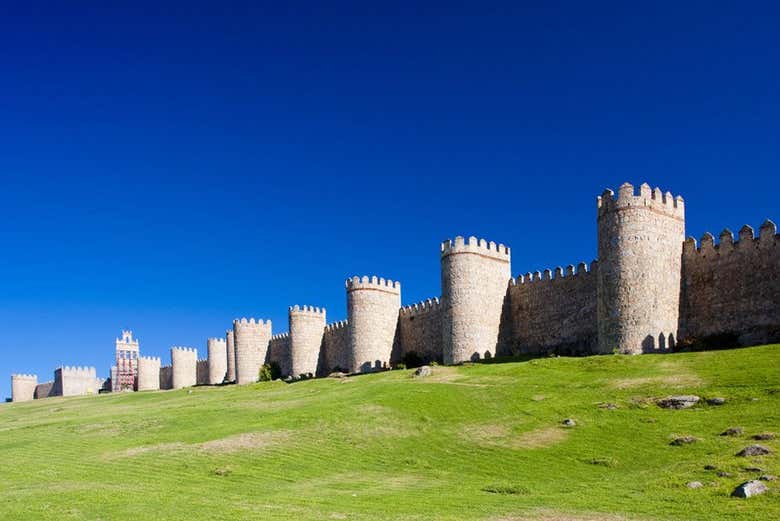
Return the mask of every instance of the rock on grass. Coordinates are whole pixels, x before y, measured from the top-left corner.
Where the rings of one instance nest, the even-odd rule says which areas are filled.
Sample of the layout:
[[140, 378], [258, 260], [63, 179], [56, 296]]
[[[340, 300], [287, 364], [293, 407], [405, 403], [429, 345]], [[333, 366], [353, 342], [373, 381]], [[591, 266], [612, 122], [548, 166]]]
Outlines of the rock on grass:
[[679, 437], [674, 439], [669, 445], [676, 446], [680, 446], [697, 442], [699, 439], [693, 436], [685, 436]]
[[720, 433], [720, 436], [738, 436], [742, 434], [744, 430], [740, 427], [731, 427]]
[[699, 481], [691, 481], [686, 484], [687, 488], [694, 489], [702, 488], [704, 485]]
[[760, 433], [753, 436], [752, 435], [752, 439], [761, 441], [772, 440], [776, 437], [774, 433]]
[[771, 450], [761, 445], [751, 445], [739, 451], [736, 455], [741, 457], [754, 456], [761, 456], [771, 454]]
[[732, 493], [732, 497], [747, 498], [765, 493], [768, 489], [766, 485], [762, 482], [757, 480], [752, 480], [743, 483], [736, 487]]
[[657, 401], [658, 406], [662, 408], [677, 409], [681, 409], [690, 408], [700, 401], [700, 397], [695, 395], [680, 395], [678, 396], [670, 396]]

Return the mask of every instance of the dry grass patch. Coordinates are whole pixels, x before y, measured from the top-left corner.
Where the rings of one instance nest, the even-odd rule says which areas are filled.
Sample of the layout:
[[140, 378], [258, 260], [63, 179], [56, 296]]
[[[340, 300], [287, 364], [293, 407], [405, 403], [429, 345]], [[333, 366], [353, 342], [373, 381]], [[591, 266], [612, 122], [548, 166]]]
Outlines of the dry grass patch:
[[171, 442], [130, 448], [115, 455], [113, 454], [108, 455], [109, 459], [113, 457], [132, 457], [149, 453], [169, 453], [182, 451], [191, 452], [218, 453], [229, 453], [238, 451], [263, 449], [283, 442], [289, 439], [289, 433], [285, 431], [276, 431], [272, 432], [257, 432], [243, 433], [200, 443], [189, 444], [181, 442]]
[[467, 426], [463, 430], [463, 436], [468, 439], [480, 440], [487, 444], [520, 449], [530, 449], [547, 447], [563, 441], [568, 435], [569, 431], [558, 426], [551, 426], [543, 427], [522, 433], [518, 435], [513, 434], [509, 426], [498, 424], [480, 424]]
[[487, 521], [641, 521], [649, 521], [649, 518], [624, 517], [624, 516], [611, 514], [591, 513], [574, 514], [542, 510], [535, 513], [531, 513], [517, 516], [512, 515], [499, 517], [491, 517]]
[[688, 373], [679, 373], [681, 374], [655, 376], [653, 377], [644, 377], [617, 379], [612, 381], [612, 386], [618, 389], [626, 389], [649, 385], [661, 385], [665, 387], [676, 388], [684, 388], [701, 386], [704, 383], [702, 379], [696, 375]]

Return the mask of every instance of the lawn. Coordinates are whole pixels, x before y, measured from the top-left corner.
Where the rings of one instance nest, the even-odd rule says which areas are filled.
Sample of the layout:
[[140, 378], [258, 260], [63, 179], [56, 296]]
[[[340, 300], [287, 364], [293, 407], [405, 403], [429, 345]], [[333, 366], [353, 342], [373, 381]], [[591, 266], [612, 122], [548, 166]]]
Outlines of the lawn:
[[[780, 519], [780, 482], [767, 482], [769, 493], [745, 500], [729, 497], [735, 485], [763, 474], [780, 475], [779, 440], [753, 441], [751, 435], [780, 431], [780, 344], [742, 349], [661, 355], [554, 358], [435, 368], [433, 376], [415, 380], [410, 369], [340, 379], [330, 378], [293, 383], [267, 382], [244, 386], [202, 387], [182, 390], [50, 399], [0, 406], [0, 519], [87, 520], [345, 519], [350, 520], [523, 520], [527, 519], [728, 520]], [[704, 398], [725, 397], [725, 405], [708, 405], [704, 400], [689, 410], [660, 409], [653, 400], [671, 394], [696, 394]], [[744, 458], [734, 454], [755, 442], [771, 448], [773, 455]], [[669, 445], [677, 436], [694, 436], [700, 441], [682, 446]], [[742, 436], [719, 436], [728, 427], [742, 427]], [[701, 481], [702, 489], [687, 488], [690, 481]], [[572, 428], [561, 425], [567, 417], [577, 422]]]

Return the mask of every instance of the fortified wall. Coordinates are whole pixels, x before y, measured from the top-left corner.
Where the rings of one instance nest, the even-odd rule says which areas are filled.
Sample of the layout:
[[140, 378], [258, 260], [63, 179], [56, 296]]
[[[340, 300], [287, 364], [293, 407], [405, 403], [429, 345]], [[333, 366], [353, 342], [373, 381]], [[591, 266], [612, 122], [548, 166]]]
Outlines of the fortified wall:
[[[510, 354], [586, 354], [664, 352], [679, 345], [730, 347], [780, 341], [780, 261], [776, 225], [767, 219], [756, 235], [750, 225], [741, 227], [737, 241], [727, 228], [720, 234], [718, 244], [710, 233], [703, 234], [700, 245], [692, 238], [685, 239], [685, 203], [682, 198], [643, 183], [638, 189], [625, 182], [616, 193], [607, 189], [596, 201], [598, 260], [511, 276], [511, 252], [507, 246], [483, 239], [457, 237], [440, 244], [441, 296], [401, 308], [401, 283], [374, 276], [346, 279], [347, 320], [327, 324], [325, 308], [295, 305], [288, 310], [289, 332], [273, 335], [270, 321], [237, 318], [224, 339], [208, 339], [208, 359], [198, 362], [195, 349], [172, 348], [172, 366], [159, 367], [159, 360], [138, 358], [138, 389], [166, 389], [234, 381], [240, 384], [256, 382], [262, 363], [276, 362], [285, 376], [326, 375], [331, 371], [364, 372], [379, 370], [401, 362], [413, 364], [435, 361], [452, 364]], [[53, 384], [38, 384], [35, 375], [12, 375], [14, 402], [41, 396], [98, 392], [94, 368], [60, 368]]]

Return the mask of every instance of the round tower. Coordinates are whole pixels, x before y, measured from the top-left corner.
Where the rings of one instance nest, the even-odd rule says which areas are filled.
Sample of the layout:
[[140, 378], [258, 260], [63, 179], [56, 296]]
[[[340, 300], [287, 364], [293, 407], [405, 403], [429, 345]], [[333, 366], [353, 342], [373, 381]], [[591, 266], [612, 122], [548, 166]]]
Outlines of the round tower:
[[12, 374], [12, 402], [16, 402], [29, 401], [34, 399], [35, 391], [37, 384], [37, 375], [25, 374]]
[[326, 323], [326, 312], [324, 308], [297, 305], [289, 308], [290, 358], [290, 375], [294, 377], [302, 375], [314, 375], [316, 372], [322, 340]]
[[226, 330], [226, 340], [227, 362], [227, 382], [236, 382], [235, 359], [234, 334], [233, 328]]
[[197, 351], [195, 348], [183, 347], [171, 347], [172, 373], [172, 389], [179, 389], [196, 385], [197, 381]]
[[445, 364], [455, 364], [495, 356], [498, 344], [503, 309], [511, 273], [510, 249], [506, 246], [470, 236], [467, 243], [460, 235], [454, 241], [448, 240], [441, 244], [442, 321], [443, 360]]
[[272, 334], [272, 325], [270, 320], [267, 321], [243, 318], [234, 320], [234, 345], [236, 361], [236, 383], [241, 384], [252, 383], [259, 380], [259, 370], [265, 362], [269, 344]]
[[666, 349], [674, 346], [678, 327], [681, 274], [681, 259], [685, 224], [683, 199], [668, 192], [664, 193], [658, 188], [652, 190], [648, 184], [642, 184], [637, 196], [631, 183], [624, 183], [619, 189], [616, 199], [612, 190], [606, 190], [598, 200], [598, 264], [597, 283], [598, 349], [600, 353], [618, 352], [632, 354]]
[[348, 319], [348, 371], [353, 372], [368, 372], [386, 367], [390, 360], [398, 320], [401, 298], [401, 283], [381, 278], [362, 276], [346, 280]]
[[208, 366], [208, 381], [209, 385], [215, 385], [222, 384], [225, 379], [227, 371], [227, 351], [226, 340], [221, 338], [210, 338], [207, 340]]
[[138, 362], [137, 366], [138, 370], [137, 383], [137, 391], [156, 390], [160, 390], [160, 374], [161, 360], [157, 357], [153, 357], [139, 356], [137, 360]]

